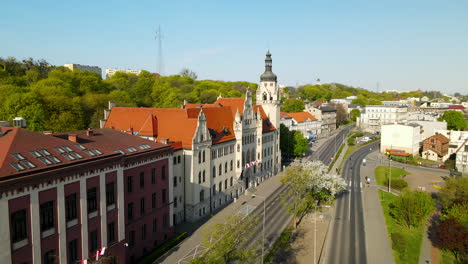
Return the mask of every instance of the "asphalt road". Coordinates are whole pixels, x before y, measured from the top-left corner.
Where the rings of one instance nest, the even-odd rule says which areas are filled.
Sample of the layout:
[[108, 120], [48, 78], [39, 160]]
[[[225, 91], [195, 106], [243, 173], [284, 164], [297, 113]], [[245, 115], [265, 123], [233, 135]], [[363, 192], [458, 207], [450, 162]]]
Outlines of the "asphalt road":
[[[292, 218], [287, 212], [281, 200], [281, 196], [287, 187], [283, 185], [269, 196], [265, 200], [265, 248], [269, 248], [273, 242], [275, 237], [279, 235], [290, 221]], [[349, 126], [339, 132], [333, 137], [329, 139], [314, 152], [310, 155], [309, 159], [314, 160], [319, 160], [328, 165], [331, 163], [331, 159], [336, 153], [340, 146], [342, 141], [351, 130], [353, 126]], [[250, 240], [245, 246], [251, 246], [255, 243], [259, 243], [260, 247], [259, 251], [261, 251], [261, 246], [263, 234], [263, 203], [260, 203], [257, 207], [251, 214], [252, 214], [258, 217], [258, 224], [253, 233]], [[263, 198], [257, 197], [254, 199], [261, 199]]]
[[335, 220], [333, 224], [333, 232], [331, 236], [331, 243], [330, 243], [328, 263], [354, 263], [363, 264], [367, 263], [365, 238], [363, 213], [362, 194], [362, 185], [361, 181], [365, 176], [360, 174], [360, 166], [363, 160], [369, 153], [369, 148], [374, 148], [378, 146], [379, 142], [374, 142], [362, 148], [351, 154], [349, 158], [345, 162], [342, 172], [342, 176], [348, 184], [348, 191], [344, 193], [337, 198]]

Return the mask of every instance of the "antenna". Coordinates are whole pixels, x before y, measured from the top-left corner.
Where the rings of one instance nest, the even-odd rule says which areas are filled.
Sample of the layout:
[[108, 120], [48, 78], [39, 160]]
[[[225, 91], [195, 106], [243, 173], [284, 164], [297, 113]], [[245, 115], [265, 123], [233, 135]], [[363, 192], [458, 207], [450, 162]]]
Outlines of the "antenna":
[[155, 39], [157, 42], [158, 53], [157, 64], [157, 70], [158, 72], [161, 76], [164, 75], [164, 68], [162, 50], [162, 40], [163, 36], [162, 34], [160, 25], [159, 24], [158, 29], [155, 33]]

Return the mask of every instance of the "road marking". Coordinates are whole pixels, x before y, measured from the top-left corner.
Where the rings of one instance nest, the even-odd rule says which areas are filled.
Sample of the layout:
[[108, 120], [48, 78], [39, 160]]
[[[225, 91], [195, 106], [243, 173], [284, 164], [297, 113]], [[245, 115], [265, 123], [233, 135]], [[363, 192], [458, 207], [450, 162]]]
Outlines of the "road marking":
[[362, 188], [362, 182], [360, 182], [360, 188]]
[[349, 183], [349, 187], [353, 186], [352, 185], [352, 181], [350, 179]]

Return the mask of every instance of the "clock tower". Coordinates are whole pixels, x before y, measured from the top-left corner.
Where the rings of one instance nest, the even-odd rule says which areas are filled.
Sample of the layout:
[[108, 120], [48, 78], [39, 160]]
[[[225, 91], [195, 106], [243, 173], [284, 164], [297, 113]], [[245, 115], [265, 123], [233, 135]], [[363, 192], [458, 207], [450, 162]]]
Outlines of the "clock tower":
[[256, 104], [262, 106], [265, 112], [274, 126], [279, 132], [280, 126], [280, 92], [279, 87], [277, 83], [277, 77], [272, 71], [272, 61], [270, 51], [266, 52], [265, 65], [265, 71], [260, 77], [260, 85], [257, 90], [256, 97]]

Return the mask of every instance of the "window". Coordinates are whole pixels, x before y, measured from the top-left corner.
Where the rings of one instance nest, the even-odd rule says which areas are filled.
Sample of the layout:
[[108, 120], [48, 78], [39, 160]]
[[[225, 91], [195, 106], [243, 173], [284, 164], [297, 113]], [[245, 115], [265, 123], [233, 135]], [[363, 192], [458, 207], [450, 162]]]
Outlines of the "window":
[[151, 170], [151, 184], [156, 184], [156, 170], [157, 169], [153, 168]]
[[166, 204], [166, 189], [163, 189], [162, 192], [162, 200], [163, 204]]
[[157, 220], [155, 217], [153, 220], [153, 229], [152, 227], [153, 232], [157, 232]]
[[181, 161], [181, 156], [180, 155], [176, 158], [178, 159], [178, 163], [182, 162]]
[[201, 161], [201, 154], [203, 153], [199, 152], [198, 155], [198, 162], [200, 165]]
[[130, 192], [128, 193], [132, 192], [133, 188], [133, 178], [132, 176], [128, 176], [127, 179], [127, 192]]
[[51, 250], [47, 252], [44, 255], [44, 262], [42, 263], [47, 264], [55, 264], [55, 259], [56, 255], [54, 250]]
[[77, 218], [77, 202], [76, 193], [66, 196], [65, 207], [66, 205], [65, 211], [66, 209], [66, 220], [69, 221], [73, 220]]
[[156, 207], [156, 193], [152, 193], [152, 209], [155, 209]]
[[231, 177], [230, 180], [230, 186], [233, 186], [233, 177]]
[[213, 193], [214, 196], [216, 193], [216, 185], [213, 185], [212, 189]]
[[173, 201], [174, 207], [175, 209], [177, 206], [177, 200], [178, 202], [177, 197], [174, 197], [174, 203]]
[[240, 168], [240, 160], [237, 160], [237, 168]]
[[49, 201], [40, 205], [40, 214], [41, 220], [40, 218], [41, 226], [41, 231], [45, 231], [54, 227], [54, 203], [53, 201]]
[[228, 165], [226, 161], [225, 164], [225, 171], [223, 172], [227, 173], [228, 167]]
[[201, 170], [198, 175], [198, 182], [200, 185], [202, 180], [201, 177]]
[[166, 178], [166, 166], [162, 166], [161, 173], [162, 180], [165, 180]]
[[237, 144], [237, 152], [240, 152], [240, 144]]
[[216, 170], [215, 166], [213, 166], [212, 175], [213, 173], [213, 178], [217, 177], [216, 176]]
[[133, 231], [130, 231], [129, 238], [129, 246], [132, 247], [135, 245], [135, 231], [131, 230]]
[[109, 206], [115, 204], [115, 195], [114, 182], [112, 182], [107, 184], [106, 185], [106, 205]]
[[220, 164], [219, 167], [219, 175], [222, 175], [222, 164]]
[[200, 201], [204, 201], [204, 190], [201, 190], [200, 193]]
[[15, 212], [11, 214], [12, 241], [13, 243], [21, 241], [25, 239], [27, 239], [27, 225], [26, 210], [20, 210]]
[[177, 187], [177, 178], [175, 175], [173, 178], [173, 186], [176, 187]]
[[97, 230], [94, 230], [90, 232], [89, 237], [89, 246], [90, 252], [95, 252], [98, 248], [98, 235]]
[[108, 244], [110, 244], [115, 241], [115, 222], [112, 222], [108, 224], [107, 228]]
[[167, 228], [169, 223], [168, 219], [168, 215], [166, 213], [163, 217], [163, 225], [166, 229]]
[[227, 189], [227, 182], [228, 184], [227, 178], [225, 181], [224, 188]]
[[87, 205], [88, 213], [91, 213], [97, 211], [97, 188], [95, 187], [88, 189], [87, 194]]
[[128, 220], [132, 220], [133, 218], [133, 204], [132, 202], [128, 204], [127, 207], [127, 214]]
[[146, 240], [146, 224], [143, 224], [141, 228], [141, 238], [143, 241]]
[[141, 172], [140, 175], [140, 188], [143, 189], [144, 189], [144, 172]]
[[220, 182], [219, 185], [218, 191], [221, 192], [222, 190], [222, 182]]
[[203, 151], [203, 162], [205, 162], [205, 151]]
[[78, 259], [78, 252], [77, 239], [73, 240], [68, 243], [68, 258], [70, 263], [73, 263], [77, 261]]
[[233, 169], [233, 160], [231, 160], [230, 163], [230, 171], [234, 170]]
[[173, 164], [175, 165], [177, 162], [177, 158], [175, 157], [173, 157]]
[[145, 212], [145, 201], [144, 197], [140, 199], [140, 215], [143, 215]]

